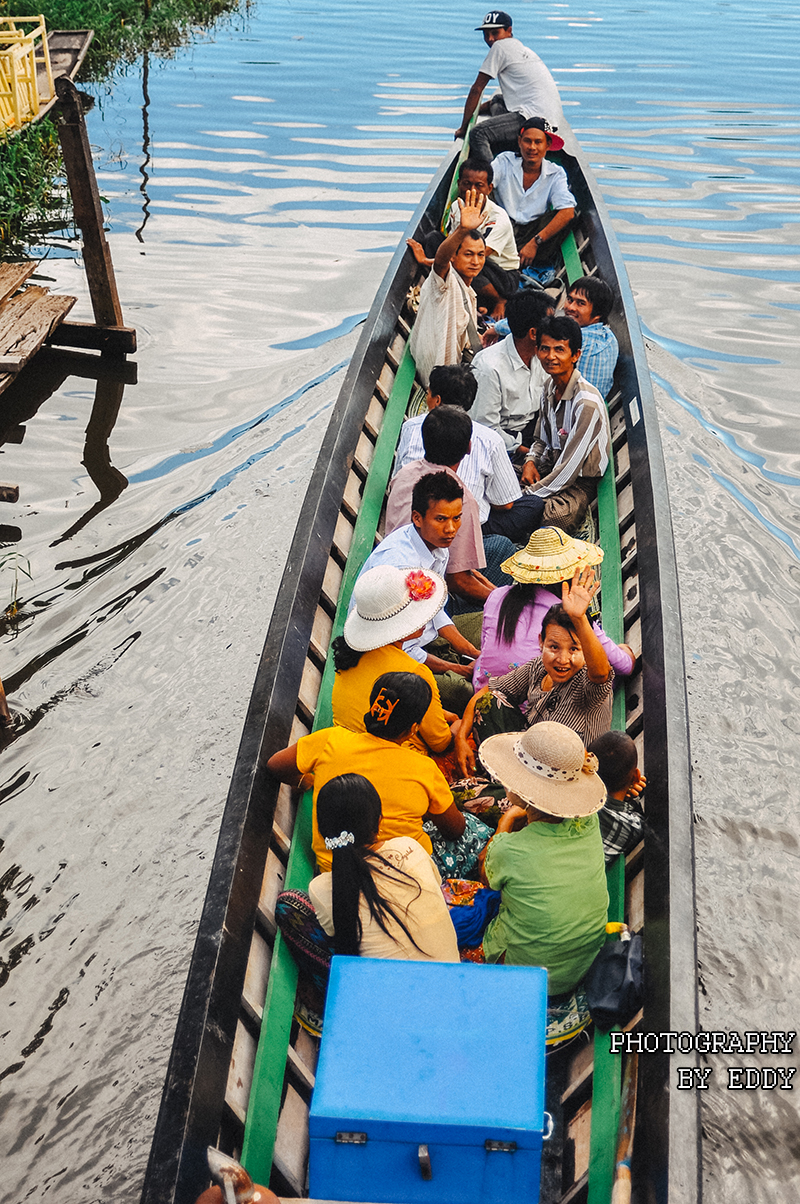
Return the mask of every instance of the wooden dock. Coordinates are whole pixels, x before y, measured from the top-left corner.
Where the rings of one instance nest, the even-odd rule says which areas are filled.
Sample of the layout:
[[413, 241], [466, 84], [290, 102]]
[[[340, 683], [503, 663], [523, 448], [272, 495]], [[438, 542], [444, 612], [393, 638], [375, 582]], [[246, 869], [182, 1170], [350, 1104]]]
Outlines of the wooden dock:
[[48, 289], [38, 285], [26, 283], [38, 265], [36, 261], [0, 263], [0, 394], [4, 391], [39, 350], [76, 303], [75, 297], [49, 293]]

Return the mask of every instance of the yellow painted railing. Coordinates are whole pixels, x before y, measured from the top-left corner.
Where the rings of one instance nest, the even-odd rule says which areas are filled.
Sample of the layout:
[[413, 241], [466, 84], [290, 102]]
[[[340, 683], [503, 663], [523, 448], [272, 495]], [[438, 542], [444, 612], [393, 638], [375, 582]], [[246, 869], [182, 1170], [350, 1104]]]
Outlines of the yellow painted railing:
[[50, 102], [54, 95], [54, 85], [47, 43], [47, 34], [44, 16], [29, 16], [0, 17], [0, 130], [15, 131], [38, 116], [42, 107]]

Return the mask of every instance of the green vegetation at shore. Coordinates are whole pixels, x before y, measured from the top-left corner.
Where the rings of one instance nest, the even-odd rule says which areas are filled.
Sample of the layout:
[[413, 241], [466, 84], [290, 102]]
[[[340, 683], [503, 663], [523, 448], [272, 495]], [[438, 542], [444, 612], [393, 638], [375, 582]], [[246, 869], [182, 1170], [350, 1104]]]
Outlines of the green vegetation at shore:
[[24, 129], [17, 136], [0, 140], [0, 245], [15, 246], [28, 237], [34, 237], [48, 230], [62, 227], [70, 221], [69, 199], [64, 189], [57, 186], [56, 181], [63, 171], [59, 140], [54, 122], [47, 118]]

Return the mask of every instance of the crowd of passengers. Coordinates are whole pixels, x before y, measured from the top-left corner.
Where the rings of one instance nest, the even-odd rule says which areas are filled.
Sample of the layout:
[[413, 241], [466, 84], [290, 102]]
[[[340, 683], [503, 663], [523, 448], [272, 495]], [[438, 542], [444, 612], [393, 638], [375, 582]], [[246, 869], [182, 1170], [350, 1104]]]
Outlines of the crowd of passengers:
[[384, 534], [356, 580], [343, 633], [334, 642], [333, 723], [271, 756], [269, 772], [297, 790], [313, 790], [313, 849], [319, 871], [306, 892], [284, 890], [275, 909], [279, 926], [308, 983], [323, 993], [333, 953], [385, 958], [493, 962], [546, 967], [551, 1005], [574, 1007], [574, 994], [604, 941], [608, 906], [605, 867], [641, 839], [643, 779], [632, 739], [610, 728], [614, 686], [634, 670], [634, 650], [611, 640], [595, 620], [602, 551], [593, 540], [592, 502], [609, 461], [610, 431], [605, 399], [611, 388], [619, 347], [607, 322], [615, 301], [611, 288], [595, 274], [575, 280], [562, 295], [553, 267], [577, 209], [564, 169], [545, 155], [564, 146], [554, 129], [561, 114], [557, 88], [542, 61], [513, 36], [509, 14], [493, 10], [479, 27], [490, 50], [469, 93], [457, 137], [463, 137], [488, 79], [497, 77], [502, 92], [485, 105], [458, 175], [458, 196], [439, 232], [409, 246], [426, 274], [409, 343], [428, 409], [403, 424], [386, 506]]

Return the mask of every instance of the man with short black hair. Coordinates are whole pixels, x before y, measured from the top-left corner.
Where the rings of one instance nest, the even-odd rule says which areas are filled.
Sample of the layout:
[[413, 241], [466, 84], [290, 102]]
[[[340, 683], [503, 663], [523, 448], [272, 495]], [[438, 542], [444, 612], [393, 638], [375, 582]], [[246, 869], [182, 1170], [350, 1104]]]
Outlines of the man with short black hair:
[[495, 587], [480, 571], [487, 566], [482, 537], [480, 515], [476, 501], [456, 472], [458, 464], [469, 453], [473, 422], [460, 407], [440, 406], [430, 411], [421, 426], [425, 457], [407, 464], [392, 480], [386, 505], [385, 528], [387, 534], [409, 522], [413, 506], [413, 493], [419, 480], [436, 471], [445, 471], [463, 488], [463, 507], [461, 524], [449, 550], [447, 582], [451, 591], [472, 601], [471, 610], [481, 609], [485, 599]]
[[506, 317], [511, 333], [502, 340], [479, 352], [472, 363], [478, 386], [476, 399], [472, 411], [473, 420], [495, 431], [500, 435], [509, 454], [521, 449], [526, 453], [533, 431], [533, 423], [538, 413], [542, 389], [547, 377], [537, 358], [538, 328], [553, 309], [553, 301], [544, 291], [520, 290], [507, 302]]
[[[433, 570], [443, 577], [447, 576], [450, 548], [461, 524], [464, 491], [454, 475], [441, 471], [424, 475], [413, 488], [411, 521], [387, 535], [366, 560], [361, 572], [365, 572], [379, 564], [389, 564], [402, 568]], [[417, 637], [404, 642], [404, 650], [415, 659], [427, 665], [437, 678], [443, 705], [461, 714], [472, 692], [471, 682], [472, 666], [452, 663], [426, 651], [426, 646], [438, 637], [444, 639], [458, 656], [478, 657], [479, 649], [461, 634], [446, 611], [442, 610], [431, 620]]]
[[[472, 423], [470, 448], [455, 470], [459, 478], [474, 497], [478, 505], [481, 523], [485, 523], [494, 508], [505, 509], [521, 496], [518, 480], [510, 463], [503, 440], [499, 433], [479, 423]], [[471, 410], [477, 388], [477, 382], [471, 368], [465, 365], [452, 366], [437, 366], [431, 372], [427, 400], [429, 413], [441, 405], [458, 406], [467, 413]], [[395, 476], [410, 463], [426, 458], [421, 429], [427, 416], [419, 415], [406, 420], [401, 429], [394, 470]], [[493, 549], [484, 541], [488, 563], [494, 560]]]
[[[418, 313], [408, 343], [419, 380], [427, 387], [430, 370], [437, 364], [459, 364], [466, 346], [479, 347], [476, 296], [470, 285], [483, 268], [486, 255], [484, 238], [477, 230], [482, 218], [484, 197], [473, 189], [467, 192], [465, 202], [460, 208], [460, 225], [440, 245], [434, 257], [433, 269], [420, 289]], [[409, 239], [408, 244], [417, 261], [425, 262], [424, 250], [417, 241]]]
[[597, 484], [609, 463], [610, 429], [605, 403], [600, 393], [581, 376], [578, 365], [581, 355], [582, 336], [580, 326], [570, 317], [550, 317], [540, 327], [538, 351], [540, 361], [549, 378], [544, 388], [532, 446], [527, 456], [522, 475], [523, 484], [532, 486], [528, 494], [542, 503], [542, 524], [560, 527], [572, 535], [580, 525], [597, 493]]
[[614, 297], [611, 287], [597, 276], [587, 276], [577, 280], [570, 285], [564, 307], [564, 314], [576, 321], [581, 328], [582, 338], [582, 349], [580, 365], [581, 375], [606, 398], [610, 392], [619, 352], [618, 342], [607, 322], [613, 307]]
[[471, 118], [490, 79], [497, 78], [501, 92], [481, 106], [480, 113], [490, 114], [486, 120], [478, 122], [472, 130], [470, 142], [471, 154], [480, 159], [491, 160], [498, 151], [513, 146], [523, 121], [534, 116], [543, 116], [555, 127], [562, 118], [562, 108], [557, 86], [549, 70], [538, 56], [514, 36], [511, 16], [502, 10], [494, 10], [486, 14], [483, 21], [476, 29], [482, 32], [488, 51], [466, 100], [462, 121], [454, 136], [459, 139], [465, 137]]

